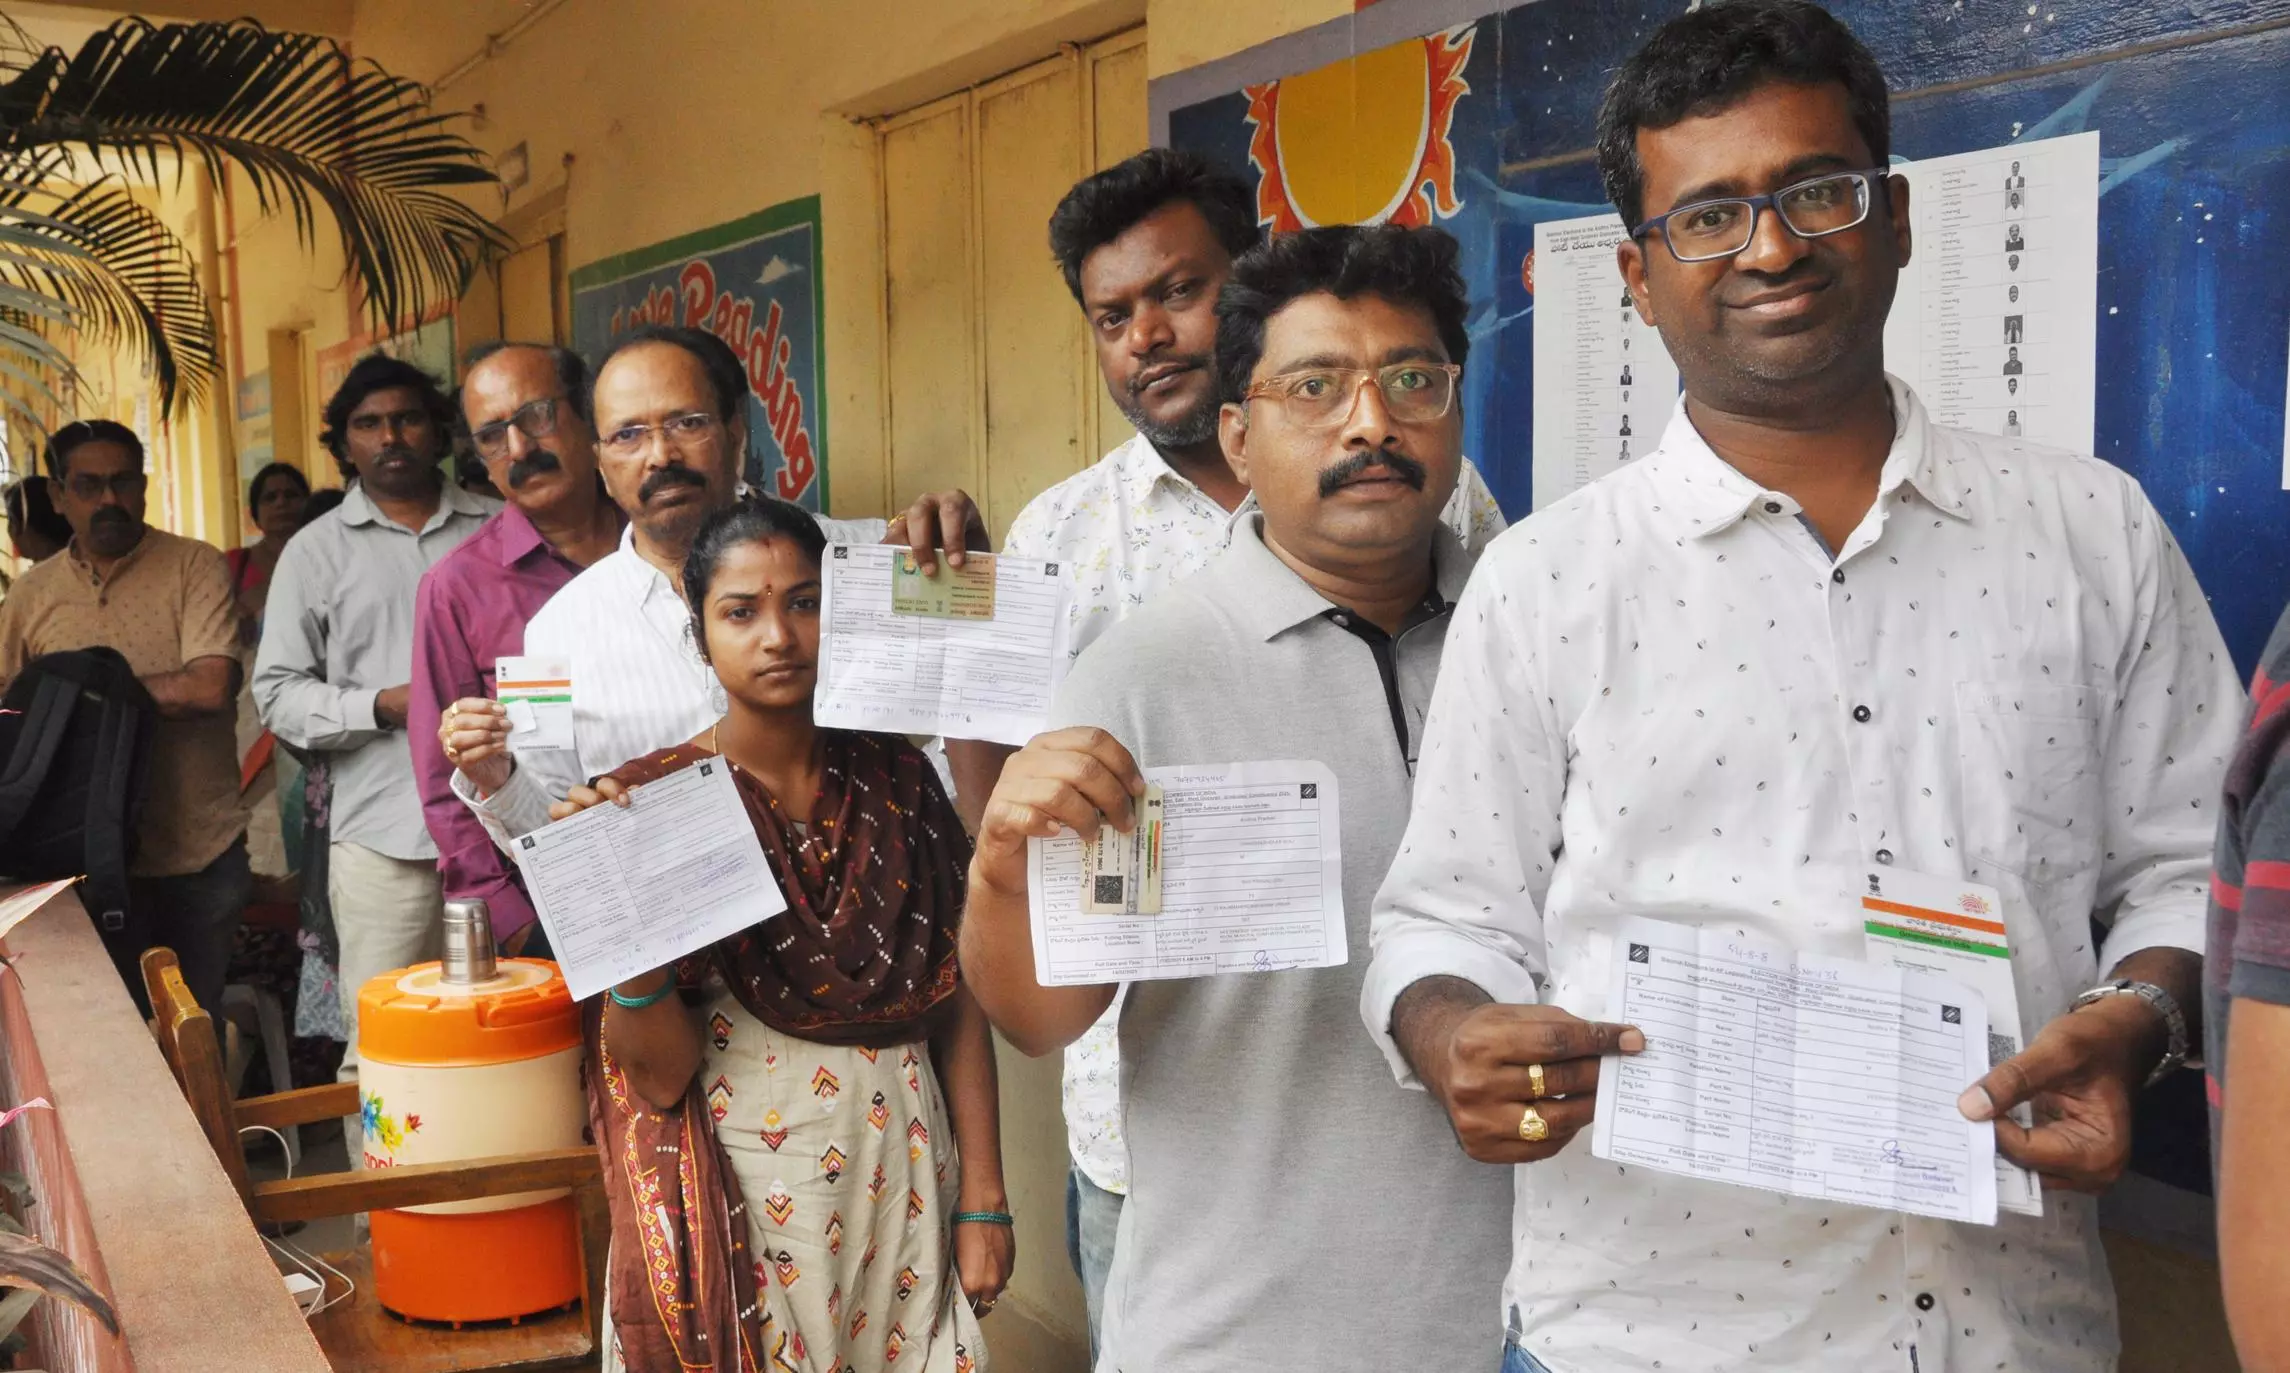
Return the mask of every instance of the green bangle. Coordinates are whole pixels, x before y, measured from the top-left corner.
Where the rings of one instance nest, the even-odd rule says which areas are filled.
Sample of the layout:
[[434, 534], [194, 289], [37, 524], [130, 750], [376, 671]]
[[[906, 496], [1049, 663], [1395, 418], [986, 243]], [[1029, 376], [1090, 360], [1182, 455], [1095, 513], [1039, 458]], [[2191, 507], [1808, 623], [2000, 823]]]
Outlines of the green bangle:
[[980, 1223], [997, 1225], [1005, 1227], [1014, 1227], [1014, 1217], [1007, 1212], [984, 1211], [957, 1212], [952, 1219], [954, 1224], [973, 1223]]
[[626, 997], [615, 987], [608, 988], [608, 995], [613, 1003], [625, 1009], [638, 1010], [652, 1006], [666, 999], [677, 990], [675, 979], [671, 976], [654, 992], [638, 997]]

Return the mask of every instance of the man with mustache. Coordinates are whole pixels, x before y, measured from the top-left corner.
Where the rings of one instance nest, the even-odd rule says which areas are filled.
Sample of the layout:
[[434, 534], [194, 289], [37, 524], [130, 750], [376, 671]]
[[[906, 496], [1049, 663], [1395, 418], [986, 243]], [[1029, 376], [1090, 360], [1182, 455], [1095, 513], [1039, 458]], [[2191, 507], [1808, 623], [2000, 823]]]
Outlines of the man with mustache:
[[[608, 496], [629, 518], [615, 549], [573, 578], [530, 619], [523, 641], [525, 655], [568, 660], [572, 669], [576, 750], [509, 752], [507, 716], [497, 701], [467, 695], [446, 708], [436, 730], [445, 755], [458, 768], [453, 787], [500, 843], [548, 822], [548, 803], [635, 757], [689, 740], [721, 716], [712, 675], [687, 631], [691, 619], [680, 592], [682, 564], [705, 516], [739, 499], [749, 440], [747, 368], [725, 342], [705, 329], [645, 325], [622, 336], [598, 365], [590, 392], [596, 463]], [[921, 563], [934, 568], [942, 547], [949, 562], [959, 564], [964, 546], [984, 548], [984, 524], [966, 493], [955, 491], [922, 496], [894, 520], [819, 521], [831, 541], [870, 542], [885, 538], [908, 545]]]
[[[428, 726], [456, 699], [492, 697], [497, 660], [523, 654], [528, 621], [566, 584], [618, 547], [625, 520], [599, 480], [586, 365], [575, 352], [549, 344], [504, 342], [482, 345], [465, 357], [460, 410], [471, 445], [507, 503], [474, 534], [422, 577], [416, 604], [416, 638], [409, 719]], [[451, 787], [454, 769], [434, 728], [419, 727], [408, 732], [426, 825], [437, 846], [445, 899], [484, 899], [505, 952], [545, 954], [531, 903], [511, 865]]]
[[[128, 915], [138, 940], [175, 948], [191, 992], [210, 1006], [221, 996], [233, 935], [253, 889], [244, 836], [249, 813], [241, 800], [233, 715], [240, 680], [236, 614], [225, 557], [209, 545], [147, 526], [144, 446], [133, 431], [111, 420], [65, 424], [51, 436], [46, 451], [49, 485], [71, 534], [64, 552], [26, 570], [0, 602], [0, 693], [41, 655], [104, 645], [121, 653], [159, 708], [134, 859], [127, 872]], [[140, 1001], [141, 980], [132, 964], [142, 950], [114, 944], [114, 955]]]
[[[1155, 147], [1077, 183], [1059, 204], [1048, 225], [1052, 251], [1085, 318], [1108, 396], [1138, 432], [1090, 468], [1044, 491], [1027, 504], [1010, 528], [1004, 552], [1056, 561], [1074, 572], [1070, 646], [1077, 655], [1119, 621], [1210, 561], [1226, 544], [1235, 512], [1249, 494], [1219, 445], [1215, 304], [1236, 256], [1260, 239], [1253, 188], [1194, 154]], [[1065, 1055], [1064, 1105], [1072, 1166], [1068, 1187], [1068, 1253], [1085, 1286], [1093, 1340], [1126, 1179], [1119, 1114], [1115, 1011]], [[1475, 467], [1467, 461], [1441, 517], [1474, 553], [1504, 527], [1504, 519]], [[949, 744], [962, 814], [974, 826], [1005, 760], [1014, 750], [986, 742]]]
[[[979, 1001], [1013, 1044], [1037, 1056], [1072, 1045], [1109, 1011], [1117, 988], [1038, 986], [1029, 935], [1027, 840], [1111, 824], [1129, 831], [1143, 766], [1318, 759], [1339, 781], [1345, 922], [1356, 947], [1407, 809], [1412, 761], [1450, 616], [1474, 556], [1441, 517], [1462, 475], [1458, 382], [1469, 344], [1457, 244], [1440, 229], [1328, 227], [1272, 238], [1236, 260], [1216, 309], [1220, 446], [1234, 476], [1255, 493], [1223, 554], [1108, 629], [1072, 667], [1043, 733], [1004, 766], [980, 828], [961, 937], [963, 968]], [[1361, 965], [1133, 984], [1118, 1013], [1122, 1074], [1119, 1107], [1129, 1184], [1104, 1297], [1100, 1368], [1142, 1373], [1381, 1367], [1485, 1370], [1498, 1356], [1491, 1316], [1508, 1239], [1508, 1178], [1461, 1155], [1434, 1103], [1392, 1091], [1379, 1054], [1346, 1027], [1356, 1013]]]
[[[1616, 71], [1598, 120], [1600, 172], [1631, 234], [1618, 248], [1620, 273], [1677, 362], [1686, 396], [1652, 453], [1530, 518], [1486, 554], [1454, 615], [1405, 837], [1375, 904], [1374, 952], [1359, 1010], [1401, 1080], [1443, 1105], [1473, 1157], [1517, 1164], [1514, 1254], [1502, 1301], [1512, 1373], [1715, 1373], [1782, 1368], [2099, 1373], [2116, 1368], [2115, 1299], [2097, 1236], [2095, 1199], [2130, 1159], [2133, 1098], [2194, 1046], [2211, 837], [2243, 694], [2204, 597], [2160, 515], [2129, 476], [2093, 458], [1942, 426], [1884, 365], [1884, 321], [1911, 250], [1910, 179], [1891, 172], [1888, 86], [1873, 56], [1840, 22], [1803, 0], [1734, 0], [1672, 18]], [[1997, 1153], [2041, 1175], [2044, 1213], [1977, 1226], [1712, 1182], [1592, 1158], [1589, 1147], [1621, 920], [1637, 914], [1842, 957], [1868, 957], [1862, 896], [1897, 892], [1915, 876], [1995, 889], [1971, 904], [2005, 940], [2023, 1042], [1961, 1094], [1962, 1115], [1993, 1123]], [[1748, 1130], [1705, 1118], [1696, 1143], [1734, 1149]], [[2003, 1113], [2031, 1102], [2029, 1127]]]
[[437, 849], [425, 825], [407, 738], [417, 595], [423, 574], [476, 531], [497, 507], [446, 481], [441, 467], [453, 418], [451, 404], [428, 374], [406, 362], [375, 353], [357, 361], [325, 407], [322, 443], [357, 476], [339, 507], [309, 522], [287, 545], [273, 574], [252, 686], [264, 724], [289, 747], [328, 755], [333, 780], [327, 886], [340, 944], [338, 988], [350, 1045], [340, 1076], [355, 1081], [357, 994], [370, 977], [438, 956], [442, 911]]

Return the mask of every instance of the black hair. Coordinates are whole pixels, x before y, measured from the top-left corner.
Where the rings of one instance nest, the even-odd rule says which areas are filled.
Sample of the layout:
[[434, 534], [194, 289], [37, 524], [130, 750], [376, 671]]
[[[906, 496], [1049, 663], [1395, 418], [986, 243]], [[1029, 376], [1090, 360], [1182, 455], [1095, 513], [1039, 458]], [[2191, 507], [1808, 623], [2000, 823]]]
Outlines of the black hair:
[[68, 544], [74, 536], [69, 523], [56, 508], [51, 498], [48, 478], [30, 474], [7, 489], [4, 495], [8, 522], [38, 534], [59, 546]]
[[1450, 362], [1464, 364], [1469, 350], [1467, 293], [1459, 267], [1459, 244], [1450, 234], [1438, 228], [1407, 228], [1386, 224], [1329, 226], [1276, 235], [1237, 259], [1217, 304], [1216, 364], [1223, 401], [1238, 404], [1262, 355], [1269, 318], [1305, 294], [1326, 293], [1344, 300], [1371, 294], [1398, 304], [1421, 306], [1430, 312]]
[[311, 489], [306, 476], [297, 468], [280, 460], [265, 465], [256, 472], [248, 486], [247, 503], [250, 518], [259, 518], [259, 508], [264, 485], [271, 477], [281, 475], [289, 477], [299, 487], [306, 499], [310, 494]]
[[589, 378], [586, 363], [576, 351], [550, 343], [497, 340], [475, 346], [465, 354], [462, 362], [463, 390], [466, 390], [466, 378], [482, 363], [504, 352], [523, 349], [544, 353], [553, 365], [561, 391], [577, 416], [585, 421], [591, 420]]
[[1049, 244], [1076, 302], [1082, 301], [1081, 270], [1087, 257], [1163, 207], [1179, 201], [1194, 205], [1230, 256], [1237, 257], [1261, 240], [1255, 192], [1244, 179], [1219, 169], [1198, 154], [1165, 148], [1151, 148], [1076, 183], [1058, 204], [1049, 221]]
[[354, 410], [374, 393], [403, 387], [415, 391], [437, 432], [442, 454], [457, 421], [456, 409], [435, 378], [414, 364], [377, 352], [358, 359], [324, 408], [320, 441], [342, 465], [347, 462], [348, 419]]
[[50, 477], [59, 483], [63, 481], [70, 454], [87, 443], [100, 441], [116, 443], [128, 450], [139, 470], [145, 466], [145, 450], [142, 442], [131, 428], [108, 419], [74, 421], [57, 429], [48, 437], [44, 452], [44, 464]]
[[751, 388], [746, 366], [731, 346], [711, 331], [690, 327], [650, 324], [638, 326], [618, 338], [597, 364], [589, 386], [589, 414], [593, 415], [593, 400], [596, 381], [615, 358], [633, 348], [650, 344], [666, 344], [680, 349], [700, 363], [716, 397], [718, 417], [727, 424], [742, 416]]
[[828, 542], [815, 517], [800, 506], [768, 496], [751, 496], [710, 514], [700, 525], [683, 566], [683, 588], [692, 614], [691, 633], [703, 659], [707, 658], [704, 609], [708, 591], [725, 555], [734, 547], [781, 538], [789, 539], [815, 565], [823, 565]]
[[320, 517], [341, 505], [347, 494], [344, 487], [329, 487], [315, 490], [304, 507], [303, 523], [305, 527]]
[[1597, 119], [1597, 157], [1604, 190], [1628, 226], [1644, 220], [1644, 172], [1634, 143], [1641, 128], [1665, 129], [1690, 117], [1721, 111], [1755, 88], [1771, 83], [1807, 85], [1841, 84], [1847, 93], [1850, 115], [1877, 166], [1888, 165], [1890, 150], [1889, 97], [1883, 73], [1874, 56], [1843, 23], [1809, 0], [1728, 0], [1683, 14], [1664, 24], [1622, 64], [1607, 87]]

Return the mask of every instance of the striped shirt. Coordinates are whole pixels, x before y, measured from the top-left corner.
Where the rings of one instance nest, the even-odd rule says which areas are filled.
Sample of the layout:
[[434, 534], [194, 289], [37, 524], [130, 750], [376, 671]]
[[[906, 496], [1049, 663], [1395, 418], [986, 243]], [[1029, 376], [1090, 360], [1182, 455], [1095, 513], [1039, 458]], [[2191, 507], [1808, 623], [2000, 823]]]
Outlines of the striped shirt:
[[2290, 652], [2290, 610], [2286, 612], [2270, 640], [2253, 681], [2247, 727], [2228, 772], [2214, 859], [2205, 980], [2206, 1075], [2211, 1102], [2215, 1152], [2225, 1076], [2229, 1017], [2235, 999], [2290, 1006]]

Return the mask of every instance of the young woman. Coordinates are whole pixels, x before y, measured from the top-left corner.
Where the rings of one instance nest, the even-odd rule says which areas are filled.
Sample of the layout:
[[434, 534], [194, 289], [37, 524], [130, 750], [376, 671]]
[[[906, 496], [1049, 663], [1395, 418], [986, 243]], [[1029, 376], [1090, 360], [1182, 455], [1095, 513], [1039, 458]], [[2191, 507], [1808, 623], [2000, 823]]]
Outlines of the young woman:
[[311, 490], [302, 472], [284, 462], [272, 462], [258, 471], [248, 490], [249, 513], [262, 535], [256, 544], [230, 550], [226, 555], [232, 579], [232, 591], [239, 607], [242, 639], [251, 646], [259, 640], [259, 624], [267, 597], [268, 581], [288, 540], [302, 527]]
[[589, 1012], [591, 1118], [605, 1167], [614, 1225], [608, 1289], [613, 1338], [605, 1367], [649, 1373], [694, 1367], [964, 1373], [986, 1367], [977, 1321], [998, 1299], [1016, 1254], [1001, 1170], [996, 1074], [988, 1023], [959, 979], [954, 949], [970, 843], [929, 762], [903, 737], [816, 729], [811, 716], [820, 628], [822, 533], [805, 511], [762, 499], [713, 515], [698, 535], [682, 574], [696, 638], [728, 698], [728, 713], [699, 740], [634, 761], [556, 806], [558, 818], [607, 800], [642, 805], [634, 789], [715, 753], [727, 759], [790, 909], [689, 959], [616, 986]]

